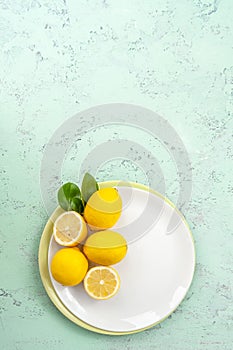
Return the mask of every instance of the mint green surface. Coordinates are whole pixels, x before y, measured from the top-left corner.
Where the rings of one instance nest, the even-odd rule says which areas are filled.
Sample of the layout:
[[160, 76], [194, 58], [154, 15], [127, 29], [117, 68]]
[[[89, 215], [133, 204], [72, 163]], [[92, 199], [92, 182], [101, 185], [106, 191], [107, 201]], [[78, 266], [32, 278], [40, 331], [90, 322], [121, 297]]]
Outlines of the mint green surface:
[[[233, 306], [232, 201], [233, 187], [232, 166], [233, 152], [232, 133], [233, 101], [232, 96], [233, 67], [232, 36], [233, 1], [227, 0], [135, 1], [21, 0], [2, 0], [0, 4], [0, 101], [1, 155], [0, 288], [0, 341], [2, 350], [56, 349], [105, 350], [171, 349], [176, 350], [231, 350], [233, 341]], [[111, 102], [121, 102], [137, 104], [153, 110], [167, 119], [181, 137], [192, 162], [193, 175], [190, 208], [184, 212], [192, 230], [196, 244], [197, 262], [195, 277], [188, 295], [176, 312], [160, 325], [142, 333], [123, 337], [103, 336], [80, 328], [65, 318], [51, 303], [40, 281], [37, 257], [41, 232], [48, 218], [40, 193], [40, 166], [45, 146], [55, 131], [63, 122], [76, 113], [92, 106]], [[176, 167], [166, 150], [149, 135], [142, 131], [120, 125], [100, 128], [95, 132], [88, 133], [69, 151], [63, 164], [62, 177], [64, 181], [75, 180], [81, 162], [96, 145], [115, 138], [127, 138], [139, 143], [152, 152], [161, 166], [166, 183], [166, 196], [176, 203], [178, 189]], [[131, 160], [117, 159], [104, 164], [97, 174], [100, 181], [122, 178], [147, 184], [147, 174]]]

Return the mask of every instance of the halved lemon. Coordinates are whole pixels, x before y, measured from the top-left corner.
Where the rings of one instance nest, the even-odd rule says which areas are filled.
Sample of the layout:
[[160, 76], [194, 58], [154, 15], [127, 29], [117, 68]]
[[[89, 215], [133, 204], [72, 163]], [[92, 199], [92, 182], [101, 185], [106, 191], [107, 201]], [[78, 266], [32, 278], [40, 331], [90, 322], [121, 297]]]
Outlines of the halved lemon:
[[91, 268], [87, 273], [84, 279], [84, 287], [89, 296], [95, 299], [101, 300], [105, 300], [111, 298], [116, 294], [120, 287], [120, 278], [118, 272], [114, 268], [106, 266], [97, 266]]
[[54, 224], [53, 231], [53, 235], [56, 242], [62, 246], [71, 247], [75, 246], [80, 243], [86, 238], [87, 234], [87, 227], [85, 222], [82, 216], [78, 213], [74, 211], [67, 211], [63, 213], [56, 219], [56, 220]]

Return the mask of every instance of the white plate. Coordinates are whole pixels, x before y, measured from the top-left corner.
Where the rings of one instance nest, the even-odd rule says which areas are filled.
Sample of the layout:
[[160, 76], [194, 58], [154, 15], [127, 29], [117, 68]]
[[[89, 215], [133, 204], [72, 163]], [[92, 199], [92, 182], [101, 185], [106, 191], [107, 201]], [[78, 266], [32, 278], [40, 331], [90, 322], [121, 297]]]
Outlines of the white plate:
[[[59, 284], [50, 276], [54, 288], [59, 298], [69, 311], [79, 319], [92, 326], [108, 331], [121, 333], [135, 331], [151, 326], [165, 319], [174, 311], [184, 298], [190, 286], [193, 277], [195, 265], [195, 254], [194, 245], [191, 233], [182, 215], [166, 200], [157, 194], [133, 187], [121, 186], [117, 188], [122, 198], [123, 204], [123, 211], [121, 217], [116, 226], [111, 228], [124, 235], [128, 243], [128, 251], [126, 257], [119, 263], [114, 266], [121, 276], [121, 287], [119, 291], [113, 298], [103, 301], [98, 301], [89, 297], [85, 292], [82, 284], [74, 287], [65, 287]], [[50, 266], [51, 259], [57, 250], [61, 249], [52, 237], [50, 243], [48, 253], [48, 265]], [[171, 216], [175, 223], [176, 227], [171, 227]]]

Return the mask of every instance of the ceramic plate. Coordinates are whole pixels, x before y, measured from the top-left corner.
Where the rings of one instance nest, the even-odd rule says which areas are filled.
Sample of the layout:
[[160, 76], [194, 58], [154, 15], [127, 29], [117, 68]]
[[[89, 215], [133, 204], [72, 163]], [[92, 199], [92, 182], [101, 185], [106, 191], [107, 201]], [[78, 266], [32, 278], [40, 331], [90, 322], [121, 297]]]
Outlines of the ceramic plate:
[[125, 334], [134, 333], [152, 327], [166, 318], [176, 309], [185, 296], [190, 286], [193, 277], [195, 265], [195, 253], [192, 235], [184, 218], [172, 203], [159, 194], [142, 185], [116, 182], [102, 182], [101, 187], [115, 186], [121, 195], [123, 203], [123, 211], [118, 223], [112, 229], [122, 234], [128, 242], [128, 251], [126, 257], [113, 267], [119, 272], [121, 279], [121, 287], [119, 291], [113, 298], [103, 301], [98, 301], [89, 297], [85, 292], [82, 284], [74, 287], [65, 287], [57, 283], [51, 276], [49, 266], [54, 253], [61, 248], [54, 240], [52, 236], [52, 223], [60, 213], [60, 209], [56, 210], [46, 226], [42, 236], [39, 252], [39, 263], [42, 280], [48, 294], [54, 303], [62, 313], [74, 322], [85, 328], [101, 333], [114, 334]]

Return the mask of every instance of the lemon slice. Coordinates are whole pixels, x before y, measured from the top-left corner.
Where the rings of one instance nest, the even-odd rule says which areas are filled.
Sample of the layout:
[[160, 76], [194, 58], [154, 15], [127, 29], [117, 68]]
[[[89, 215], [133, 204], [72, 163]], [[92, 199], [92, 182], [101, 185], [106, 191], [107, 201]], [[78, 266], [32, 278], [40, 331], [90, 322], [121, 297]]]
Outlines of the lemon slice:
[[75, 246], [81, 242], [86, 238], [87, 234], [87, 227], [85, 222], [82, 216], [78, 213], [74, 211], [69, 211], [62, 213], [56, 220], [54, 224], [53, 231], [53, 235], [56, 242], [62, 246], [71, 247]]
[[89, 296], [95, 299], [101, 300], [105, 300], [111, 298], [116, 294], [120, 287], [120, 278], [118, 272], [114, 268], [106, 266], [97, 266], [90, 269], [87, 273], [84, 280], [84, 287]]

